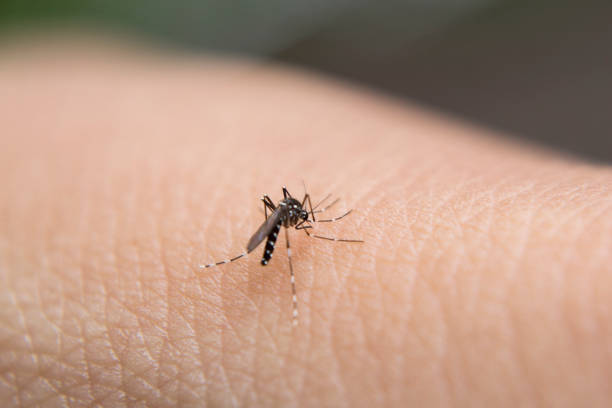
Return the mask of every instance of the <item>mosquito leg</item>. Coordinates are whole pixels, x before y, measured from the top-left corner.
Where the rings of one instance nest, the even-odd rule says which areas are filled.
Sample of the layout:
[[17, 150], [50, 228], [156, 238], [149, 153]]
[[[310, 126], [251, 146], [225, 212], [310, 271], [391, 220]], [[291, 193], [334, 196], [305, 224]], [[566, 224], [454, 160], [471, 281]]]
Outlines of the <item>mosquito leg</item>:
[[228, 259], [221, 261], [208, 264], [201, 264], [199, 265], [200, 269], [202, 269], [220, 265], [225, 264], [232, 262], [233, 262], [239, 259], [247, 256], [247, 252], [245, 252], [241, 254], [230, 259]]
[[276, 207], [272, 201], [269, 197], [269, 196], [265, 194], [263, 195], [263, 199], [267, 204], [268, 206], [272, 211], [276, 209]]
[[262, 201], [264, 205], [264, 213], [265, 219], [266, 221], [268, 217], [267, 212], [267, 204], [265, 199], [265, 195], [263, 198], [262, 196]]
[[313, 221], [317, 221], [316, 220], [313, 209], [311, 200], [310, 195], [307, 195], [309, 207], [310, 207], [310, 212], [312, 216], [313, 220]]
[[321, 209], [317, 210], [318, 205], [314, 207], [314, 209], [313, 213], [321, 213], [327, 210], [337, 203], [338, 201], [339, 203], [340, 198], [337, 198], [328, 205]]
[[301, 205], [303, 208], [307, 200], [308, 197], [309, 199], [309, 194], [307, 193], [306, 192], [302, 201]]
[[318, 222], [334, 222], [339, 220], [350, 214], [352, 212], [352, 208], [351, 210], [348, 210], [347, 212], [340, 216], [334, 218], [322, 220], [315, 221], [313, 217], [313, 221]]
[[282, 188], [283, 191], [284, 199], [291, 198], [292, 198], [291, 194], [288, 191], [284, 185]]
[[331, 237], [327, 237], [309, 233], [307, 229], [305, 228], [299, 228], [304, 230], [304, 231], [309, 237], [321, 239], [332, 241], [341, 242], [351, 242], [362, 243], [365, 241], [361, 240], [351, 239], [347, 239]]
[[267, 215], [267, 211], [268, 207], [271, 211], [274, 211], [276, 209], [274, 205], [268, 196], [264, 194], [261, 199], [264, 205], [264, 213], [266, 221], [268, 217]]
[[300, 222], [294, 227], [298, 230], [302, 229], [313, 228], [311, 225], [303, 225], [306, 221], [304, 220]]
[[296, 326], [298, 325], [298, 312], [297, 295], [295, 285], [295, 278], [294, 271], [292, 266], [291, 251], [290, 245], [289, 238], [288, 228], [285, 228], [286, 245], [289, 263], [292, 294], [293, 310], [293, 325]]
[[304, 209], [306, 208], [305, 206], [306, 202], [308, 202], [310, 209], [309, 213], [312, 214], [312, 218], [315, 222], [316, 221], [313, 210], [311, 199], [309, 194], [307, 193], [306, 193], [301, 203], [301, 207]]
[[320, 205], [324, 202], [331, 197], [331, 193], [327, 195], [316, 205], [315, 205], [314, 209], [316, 210], [319, 206]]

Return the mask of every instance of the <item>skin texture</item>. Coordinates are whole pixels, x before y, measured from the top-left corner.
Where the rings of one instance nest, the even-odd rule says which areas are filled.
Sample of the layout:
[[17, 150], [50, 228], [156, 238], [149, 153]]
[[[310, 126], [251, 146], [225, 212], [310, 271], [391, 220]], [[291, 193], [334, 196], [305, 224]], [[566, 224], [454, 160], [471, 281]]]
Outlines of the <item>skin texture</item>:
[[[0, 59], [0, 109], [2, 121], [0, 168], [0, 406], [305, 406], [609, 406], [612, 402], [612, 261], [612, 172], [608, 167], [592, 165], [506, 140], [489, 131], [313, 74], [262, 63], [144, 52], [128, 47], [56, 43], [43, 46], [6, 45]], [[259, 197], [266, 192], [277, 203], [283, 185], [301, 199], [304, 179], [315, 202], [330, 192], [342, 199], [328, 214], [333, 217], [352, 207], [355, 213], [337, 223], [317, 226], [320, 235], [365, 239], [364, 245], [311, 240], [301, 231], [289, 230], [299, 299], [300, 326], [291, 327], [291, 294], [284, 237], [280, 237], [270, 265], [259, 266], [263, 244], [245, 260], [202, 271], [197, 265], [237, 256], [264, 218]]]

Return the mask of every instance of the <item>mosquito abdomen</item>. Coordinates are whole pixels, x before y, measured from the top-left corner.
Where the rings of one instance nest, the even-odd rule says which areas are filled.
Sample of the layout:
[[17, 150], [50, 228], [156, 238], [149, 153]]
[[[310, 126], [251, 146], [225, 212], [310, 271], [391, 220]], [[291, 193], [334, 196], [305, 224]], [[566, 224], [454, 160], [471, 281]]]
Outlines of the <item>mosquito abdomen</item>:
[[277, 223], [268, 236], [265, 247], [261, 262], [262, 265], [267, 265], [273, 254], [275, 246], [276, 241], [281, 227], [281, 222]]

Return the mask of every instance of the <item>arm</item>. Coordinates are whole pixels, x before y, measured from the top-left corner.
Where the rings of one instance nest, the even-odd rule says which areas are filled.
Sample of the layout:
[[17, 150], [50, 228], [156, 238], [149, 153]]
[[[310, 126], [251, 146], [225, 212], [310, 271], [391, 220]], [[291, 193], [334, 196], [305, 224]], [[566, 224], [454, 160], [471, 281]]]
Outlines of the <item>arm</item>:
[[[372, 406], [377, 405], [606, 405], [610, 403], [611, 299], [612, 173], [608, 167], [596, 167], [498, 139], [491, 133], [327, 80], [270, 66], [143, 55], [136, 57], [108, 50], [96, 59], [70, 47], [58, 49], [61, 59], [39, 51], [6, 53], [0, 72], [0, 110], [4, 114], [0, 160], [0, 405], [102, 404], [132, 406], [138, 400], [155, 406], [244, 405]], [[311, 240], [301, 231], [290, 230], [300, 306], [300, 327], [291, 328], [291, 297], [286, 257], [281, 250], [268, 267], [260, 268], [257, 257], [202, 271], [197, 265], [239, 254], [261, 219], [257, 200], [264, 192], [278, 200], [282, 184], [300, 192], [303, 178], [316, 201], [330, 191], [343, 199], [330, 213], [354, 207], [355, 213], [338, 223], [316, 226], [323, 234], [365, 239], [364, 245]]]

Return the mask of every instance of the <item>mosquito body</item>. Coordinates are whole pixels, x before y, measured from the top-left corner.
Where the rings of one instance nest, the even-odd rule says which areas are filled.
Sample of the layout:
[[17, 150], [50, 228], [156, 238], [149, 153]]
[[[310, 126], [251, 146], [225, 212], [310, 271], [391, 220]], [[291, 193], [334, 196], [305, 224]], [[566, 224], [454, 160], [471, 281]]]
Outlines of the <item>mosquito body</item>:
[[317, 220], [315, 214], [323, 212], [338, 202], [338, 198], [322, 209], [316, 209], [331, 196], [326, 197], [313, 208], [310, 197], [306, 192], [301, 202], [291, 196], [287, 189], [283, 187], [283, 199], [276, 206], [266, 194], [261, 199], [264, 205], [265, 220], [249, 240], [245, 252], [233, 258], [205, 265], [200, 265], [200, 268], [207, 268], [232, 262], [244, 257], [266, 240], [264, 251], [260, 263], [264, 266], [268, 264], [272, 257], [281, 227], [285, 228], [286, 245], [289, 263], [290, 275], [293, 300], [293, 324], [297, 325], [298, 319], [297, 296], [295, 286], [295, 277], [292, 264], [288, 229], [293, 227], [298, 230], [303, 230], [309, 237], [342, 242], [363, 242], [362, 240], [344, 239], [322, 236], [311, 233], [308, 230], [313, 228], [313, 223], [335, 222], [350, 214], [351, 210], [336, 218]]

